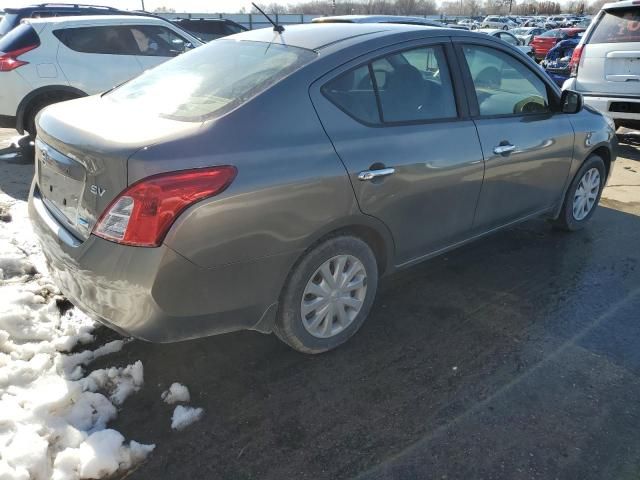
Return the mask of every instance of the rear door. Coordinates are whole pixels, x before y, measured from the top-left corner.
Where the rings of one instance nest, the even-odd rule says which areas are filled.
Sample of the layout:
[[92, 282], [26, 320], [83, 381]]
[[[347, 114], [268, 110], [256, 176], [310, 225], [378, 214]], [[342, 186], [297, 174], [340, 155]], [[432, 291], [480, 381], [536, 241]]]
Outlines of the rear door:
[[640, 97], [640, 4], [624, 8], [613, 8], [600, 13], [585, 42], [576, 80], [576, 89], [580, 91], [586, 91], [590, 93], [600, 93], [612, 96], [619, 95]]
[[364, 213], [381, 219], [390, 229], [394, 237], [397, 264], [402, 264], [436, 251], [466, 238], [471, 228], [484, 170], [481, 150], [475, 126], [468, 116], [461, 80], [450, 40], [445, 38], [439, 40], [414, 42], [382, 50], [368, 58], [352, 62], [314, 83], [311, 89], [312, 99], [323, 125], [348, 172], [361, 209]]
[[136, 58], [137, 50], [132, 34], [127, 27], [112, 25], [95, 26], [74, 28], [63, 28], [54, 30], [54, 34], [61, 42], [57, 55], [58, 64], [71, 85], [89, 94], [94, 94], [105, 91], [138, 75], [142, 72], [141, 65]]
[[556, 113], [558, 99], [554, 89], [544, 80], [545, 74], [533, 63], [521, 58], [500, 45], [470, 38], [461, 38], [456, 41], [460, 58], [464, 60], [463, 71], [468, 91], [476, 94], [470, 100], [470, 109], [476, 125], [484, 153], [485, 175], [477, 210], [474, 228], [483, 232], [522, 218], [549, 210], [559, 201], [568, 175], [573, 153], [574, 131], [566, 114]]

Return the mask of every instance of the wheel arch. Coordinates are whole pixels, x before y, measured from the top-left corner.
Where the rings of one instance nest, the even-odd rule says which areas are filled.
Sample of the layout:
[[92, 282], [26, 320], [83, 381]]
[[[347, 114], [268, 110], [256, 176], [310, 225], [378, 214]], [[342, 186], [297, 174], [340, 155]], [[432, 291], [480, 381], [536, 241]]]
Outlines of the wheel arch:
[[46, 96], [59, 94], [72, 95], [78, 98], [88, 96], [87, 93], [77, 88], [66, 85], [48, 85], [36, 89], [32, 91], [23, 98], [18, 106], [16, 117], [16, 128], [20, 134], [24, 133], [28, 116], [30, 110], [37, 101]]

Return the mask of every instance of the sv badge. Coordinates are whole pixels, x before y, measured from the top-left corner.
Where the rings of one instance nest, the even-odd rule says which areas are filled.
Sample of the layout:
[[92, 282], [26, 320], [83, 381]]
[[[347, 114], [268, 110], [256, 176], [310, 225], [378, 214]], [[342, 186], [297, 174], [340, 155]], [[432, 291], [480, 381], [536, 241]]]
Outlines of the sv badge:
[[104, 189], [96, 185], [91, 185], [90, 188], [91, 193], [100, 197], [102, 197], [106, 191], [106, 189]]

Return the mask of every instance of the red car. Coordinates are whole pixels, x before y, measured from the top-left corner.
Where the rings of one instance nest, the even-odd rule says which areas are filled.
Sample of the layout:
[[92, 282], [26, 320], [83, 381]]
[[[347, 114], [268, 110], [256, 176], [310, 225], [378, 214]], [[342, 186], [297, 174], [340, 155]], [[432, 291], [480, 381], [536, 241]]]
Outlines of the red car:
[[530, 45], [534, 51], [536, 60], [540, 60], [544, 59], [549, 50], [555, 46], [559, 41], [578, 37], [587, 29], [581, 28], [562, 28], [556, 29], [549, 30], [540, 35], [535, 36]]

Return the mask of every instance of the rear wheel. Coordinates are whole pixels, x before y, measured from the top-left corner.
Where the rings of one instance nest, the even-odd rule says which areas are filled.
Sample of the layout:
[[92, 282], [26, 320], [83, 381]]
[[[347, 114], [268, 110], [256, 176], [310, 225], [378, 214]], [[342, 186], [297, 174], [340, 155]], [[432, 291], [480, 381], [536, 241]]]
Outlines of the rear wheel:
[[593, 154], [583, 164], [575, 176], [568, 190], [559, 217], [553, 221], [553, 225], [558, 228], [567, 231], [576, 231], [582, 229], [592, 216], [599, 202], [605, 182], [606, 176], [606, 168], [603, 160], [600, 156]]
[[371, 249], [364, 241], [352, 236], [339, 236], [328, 239], [309, 250], [294, 268], [283, 291], [274, 330], [277, 336], [294, 349], [304, 353], [320, 353], [333, 349], [345, 342], [359, 329], [371, 309], [377, 288], [378, 274], [376, 259]]

